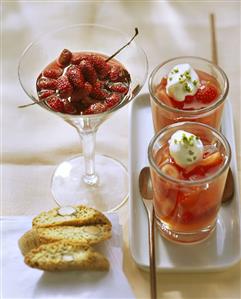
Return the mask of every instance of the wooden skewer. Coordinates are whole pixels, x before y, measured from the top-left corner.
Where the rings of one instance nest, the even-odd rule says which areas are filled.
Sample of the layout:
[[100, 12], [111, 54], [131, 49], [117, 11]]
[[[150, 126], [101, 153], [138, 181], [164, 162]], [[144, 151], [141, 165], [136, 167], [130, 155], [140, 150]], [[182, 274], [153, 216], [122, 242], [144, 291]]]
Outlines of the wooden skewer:
[[[210, 19], [211, 37], [211, 41], [212, 55], [212, 59], [213, 63], [218, 64], [218, 59], [217, 46], [216, 35], [215, 16], [212, 12], [210, 15]], [[222, 203], [230, 201], [233, 198], [235, 186], [234, 188], [234, 180], [231, 168], [229, 167], [228, 175], [226, 181], [223, 195], [222, 199]]]
[[214, 64], [218, 64], [218, 55], [217, 50], [216, 33], [215, 20], [215, 16], [212, 12], [210, 15], [211, 38], [212, 47], [211, 45], [212, 51], [212, 60]]

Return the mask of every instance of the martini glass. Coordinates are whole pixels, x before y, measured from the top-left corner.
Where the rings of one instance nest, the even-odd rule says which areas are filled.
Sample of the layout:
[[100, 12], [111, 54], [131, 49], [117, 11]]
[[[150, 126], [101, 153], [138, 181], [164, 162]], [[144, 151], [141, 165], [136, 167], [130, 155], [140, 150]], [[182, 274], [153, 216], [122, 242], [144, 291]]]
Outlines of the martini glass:
[[[131, 81], [129, 91], [118, 105], [102, 113], [85, 115], [74, 115], [52, 111], [43, 101], [38, 103], [41, 107], [59, 116], [76, 129], [82, 142], [82, 153], [63, 162], [57, 167], [52, 177], [51, 190], [54, 198], [58, 205], [62, 206], [77, 205], [82, 204], [93, 207], [101, 211], [112, 211], [117, 209], [124, 203], [128, 196], [128, 174], [125, 166], [115, 159], [104, 155], [95, 155], [95, 143], [96, 133], [100, 125], [115, 112], [130, 102], [140, 91], [147, 77], [147, 59], [145, 54], [141, 47], [133, 40], [129, 45], [118, 54], [115, 59], [122, 64], [129, 73], [131, 77]], [[93, 52], [105, 55], [109, 57], [131, 39], [129, 36], [118, 30], [112, 28], [94, 24], [79, 24], [57, 30], [58, 31], [48, 33], [29, 45], [21, 56], [18, 71], [19, 79], [22, 87], [27, 95], [35, 102], [39, 101], [36, 88], [36, 80], [43, 69], [51, 62], [58, 57], [62, 50], [66, 48], [73, 52]]]

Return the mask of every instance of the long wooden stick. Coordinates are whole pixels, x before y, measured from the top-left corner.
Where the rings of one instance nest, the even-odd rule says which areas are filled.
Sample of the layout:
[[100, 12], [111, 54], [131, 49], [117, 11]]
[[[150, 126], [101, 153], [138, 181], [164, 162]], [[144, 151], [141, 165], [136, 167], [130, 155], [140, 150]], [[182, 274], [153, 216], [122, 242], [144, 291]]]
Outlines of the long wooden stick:
[[212, 47], [211, 45], [212, 51], [212, 60], [214, 64], [218, 64], [218, 54], [217, 49], [216, 34], [215, 17], [215, 16], [212, 12], [210, 15], [210, 23], [211, 27], [210, 25], [211, 31], [211, 41]]

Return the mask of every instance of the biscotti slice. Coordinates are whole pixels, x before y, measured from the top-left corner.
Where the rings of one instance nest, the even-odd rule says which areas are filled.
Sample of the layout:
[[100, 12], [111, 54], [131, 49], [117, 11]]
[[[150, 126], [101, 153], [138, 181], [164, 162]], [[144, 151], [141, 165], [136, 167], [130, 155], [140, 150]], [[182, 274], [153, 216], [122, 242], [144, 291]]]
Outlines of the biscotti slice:
[[55, 208], [47, 212], [43, 212], [33, 219], [33, 227], [39, 227], [64, 226], [75, 226], [90, 225], [103, 224], [107, 224], [112, 225], [108, 219], [105, 215], [98, 211], [92, 208], [84, 206], [69, 206], [67, 207]]
[[24, 255], [31, 250], [35, 248], [36, 248], [41, 245], [40, 239], [38, 234], [36, 230], [33, 229], [28, 231], [19, 239], [18, 244], [22, 254]]
[[65, 239], [65, 240], [69, 240], [74, 242], [78, 242], [84, 245], [91, 245], [96, 244], [111, 237], [111, 226], [108, 224], [98, 224], [94, 226], [93, 225], [76, 227], [74, 226], [60, 226], [45, 228], [37, 228], [38, 237], [41, 244], [53, 242]]
[[107, 259], [101, 254], [95, 251], [90, 247], [86, 245], [82, 245], [68, 241], [62, 240], [64, 241], [60, 241], [48, 244], [44, 244], [35, 249], [32, 250], [26, 255], [24, 260], [27, 265], [31, 267], [47, 271], [58, 271], [81, 270], [86, 270], [107, 271], [109, 268], [109, 263]]

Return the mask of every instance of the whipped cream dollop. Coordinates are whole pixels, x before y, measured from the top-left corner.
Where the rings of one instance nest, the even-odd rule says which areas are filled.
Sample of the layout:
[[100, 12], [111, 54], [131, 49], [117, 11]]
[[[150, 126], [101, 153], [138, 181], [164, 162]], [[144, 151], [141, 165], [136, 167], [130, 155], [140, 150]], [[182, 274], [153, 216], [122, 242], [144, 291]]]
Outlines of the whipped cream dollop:
[[186, 95], [195, 95], [200, 85], [200, 81], [198, 76], [194, 69], [188, 64], [180, 64], [178, 65], [177, 65], [172, 69], [168, 75], [166, 89], [167, 94], [175, 100], [180, 102], [185, 100]]
[[168, 142], [169, 142], [169, 151], [171, 156], [174, 160], [176, 164], [183, 168], [185, 168], [203, 159], [204, 146], [200, 138], [188, 132], [181, 130], [177, 130], [171, 137]]

